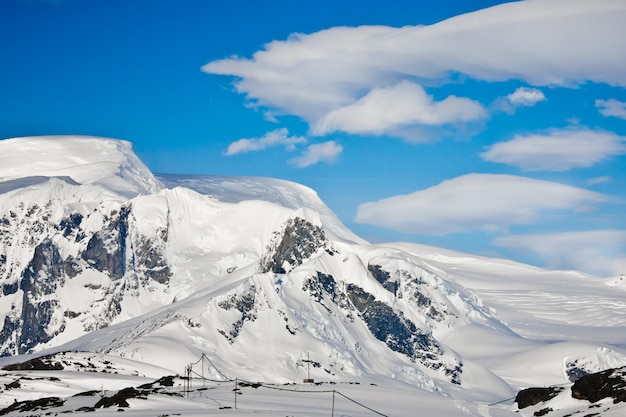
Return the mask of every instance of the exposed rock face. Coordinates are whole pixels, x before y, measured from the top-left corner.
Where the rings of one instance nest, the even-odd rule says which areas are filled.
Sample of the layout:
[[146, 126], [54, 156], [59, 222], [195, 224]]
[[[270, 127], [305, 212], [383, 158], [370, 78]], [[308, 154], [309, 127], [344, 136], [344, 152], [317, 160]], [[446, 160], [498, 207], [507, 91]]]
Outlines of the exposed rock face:
[[377, 281], [382, 284], [384, 288], [391, 292], [395, 295], [397, 295], [398, 286], [398, 282], [396, 280], [392, 280], [391, 274], [383, 269], [382, 266], [369, 264], [368, 266], [368, 270]]
[[[55, 212], [62, 210], [64, 202], [51, 200], [46, 204], [19, 204], [6, 215], [0, 216], [0, 301], [11, 306], [9, 313], [5, 315], [0, 332], [0, 356], [29, 353], [37, 346], [48, 342], [66, 328], [68, 320], [79, 320], [86, 332], [106, 326], [120, 313], [122, 300], [143, 286], [168, 284], [172, 273], [163, 252], [167, 238], [167, 224], [163, 225], [162, 232], [153, 236], [144, 236], [136, 225], [142, 220], [132, 216], [132, 205], [119, 205], [110, 211], [95, 210], [85, 215], [77, 212], [71, 213], [57, 221], [52, 220]], [[75, 296], [94, 301], [92, 305], [75, 310], [74, 306], [60, 305], [58, 291], [73, 284]], [[91, 270], [103, 274], [99, 284], [89, 283], [77, 286], [72, 282], [83, 273]], [[22, 263], [26, 256], [31, 258], [27, 263]]]
[[289, 220], [281, 233], [277, 233], [274, 243], [260, 263], [259, 271], [263, 273], [268, 272], [283, 274], [302, 264], [304, 260], [308, 259], [319, 250], [323, 248], [329, 251], [333, 251], [328, 247], [329, 243], [322, 228], [311, 223], [301, 218], [296, 217]]
[[592, 403], [599, 401], [605, 398], [613, 398], [614, 403], [622, 402], [626, 401], [626, 367], [611, 369], [587, 375], [581, 377], [573, 384], [571, 389], [573, 398], [582, 400], [586, 400]]
[[6, 366], [1, 369], [9, 371], [36, 370], [61, 370], [65, 368], [59, 362], [55, 361], [51, 355], [35, 358], [31, 359], [24, 362], [12, 364]]
[[124, 275], [126, 271], [126, 241], [128, 233], [128, 219], [129, 209], [123, 206], [118, 213], [113, 213], [114, 216], [110, 221], [104, 230], [98, 232], [92, 235], [88, 242], [86, 249], [82, 252], [81, 257], [84, 260], [92, 267], [101, 272], [105, 272], [114, 279], [121, 279]]
[[250, 286], [245, 293], [238, 295], [232, 295], [227, 299], [218, 303], [219, 307], [228, 310], [234, 309], [240, 312], [241, 314], [239, 318], [231, 327], [230, 331], [219, 330], [221, 334], [225, 337], [232, 343], [239, 333], [245, 321], [253, 321], [257, 318], [255, 310], [256, 289], [255, 286]]
[[351, 302], [358, 311], [372, 333], [378, 340], [382, 341], [392, 350], [404, 354], [430, 368], [435, 369], [443, 368], [445, 373], [453, 383], [460, 384], [460, 375], [462, 371], [462, 365], [447, 366], [441, 362], [440, 357], [444, 352], [436, 340], [428, 333], [423, 332], [411, 321], [404, 317], [401, 312], [397, 312], [391, 307], [381, 301], [377, 301], [373, 295], [368, 293], [361, 288], [353, 284], [349, 284], [347, 288], [347, 295]]
[[[65, 277], [63, 267], [63, 261], [56, 246], [49, 238], [35, 247], [33, 257], [23, 272], [18, 288], [22, 291], [22, 310], [12, 309], [11, 314], [5, 316], [4, 325], [0, 334], [0, 341], [11, 351], [25, 352], [40, 343], [45, 343], [65, 328], [62, 320], [53, 322], [55, 309], [59, 308], [59, 303], [55, 296], [55, 292], [59, 286], [63, 285]], [[13, 284], [3, 295], [9, 295], [17, 292], [17, 288]]]
[[168, 283], [172, 275], [170, 268], [161, 249], [158, 244], [158, 239], [151, 239], [143, 236], [143, 239], [137, 239], [138, 241], [134, 248], [133, 269], [140, 275], [144, 277], [144, 282], [152, 280], [164, 285]]
[[[441, 356], [445, 352], [429, 332], [423, 331], [411, 321], [404, 317], [402, 313], [394, 310], [391, 306], [377, 300], [374, 296], [355, 284], [348, 284], [343, 291], [332, 276], [317, 271], [317, 276], [305, 280], [303, 290], [309, 292], [312, 297], [326, 309], [328, 313], [333, 314], [328, 304], [332, 302], [341, 308], [348, 311], [347, 317], [354, 319], [350, 311], [357, 311], [374, 337], [383, 342], [392, 350], [404, 354], [412, 360], [417, 361], [434, 370], [442, 369], [445, 375], [455, 384], [460, 384], [460, 376], [462, 372], [462, 367], [461, 363], [450, 365], [442, 363]], [[379, 277], [385, 277], [385, 283], [390, 275], [378, 267], [376, 271]]]
[[346, 292], [341, 290], [338, 284], [333, 276], [317, 271], [316, 276], [308, 278], [304, 282], [302, 290], [306, 291], [331, 314], [331, 311], [325, 300], [327, 298], [333, 303], [341, 308], [349, 310], [353, 310], [354, 308], [349, 302]]
[[107, 408], [113, 406], [121, 407], [125, 408], [129, 407], [128, 399], [137, 398], [141, 398], [145, 399], [145, 395], [147, 395], [149, 391], [142, 390], [138, 390], [133, 387], [128, 387], [119, 391], [111, 397], [104, 397], [99, 400], [94, 406], [96, 408]]
[[563, 391], [562, 387], [534, 387], [521, 390], [516, 396], [515, 401], [518, 405], [518, 409], [523, 409], [549, 400], [553, 398]]
[[15, 402], [8, 407], [4, 409], [0, 410], [0, 415], [5, 415], [11, 413], [31, 411], [39, 411], [62, 406], [64, 403], [66, 401], [58, 397], [46, 397], [35, 400], [31, 400]]

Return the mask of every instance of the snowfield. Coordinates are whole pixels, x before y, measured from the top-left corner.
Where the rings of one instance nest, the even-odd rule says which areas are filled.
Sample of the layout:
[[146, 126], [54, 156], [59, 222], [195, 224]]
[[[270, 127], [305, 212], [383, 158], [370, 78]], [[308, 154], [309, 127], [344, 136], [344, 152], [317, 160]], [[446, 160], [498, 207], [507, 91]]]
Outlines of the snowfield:
[[[598, 278], [575, 271], [550, 271], [501, 259], [486, 258], [410, 243], [370, 244], [352, 233], [310, 188], [283, 180], [249, 177], [153, 175], [133, 153], [129, 142], [93, 137], [67, 136], [0, 140], [0, 354], [0, 415], [112, 414], [122, 410], [137, 416], [192, 415], [492, 416], [575, 415], [623, 416], [626, 410], [621, 401], [611, 396], [595, 402], [572, 398], [572, 384], [585, 376], [626, 366], [626, 288], [623, 277]], [[553, 396], [521, 409], [514, 398], [522, 388], [557, 386]]]

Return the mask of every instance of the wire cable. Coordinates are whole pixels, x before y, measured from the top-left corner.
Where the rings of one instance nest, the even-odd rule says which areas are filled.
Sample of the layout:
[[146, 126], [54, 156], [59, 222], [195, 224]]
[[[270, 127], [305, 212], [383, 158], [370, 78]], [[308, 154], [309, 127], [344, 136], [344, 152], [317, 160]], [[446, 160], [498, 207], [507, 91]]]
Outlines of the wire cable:
[[[288, 392], [307, 393], [330, 393], [337, 394], [357, 405], [383, 417], [388, 417], [388, 416], [360, 402], [355, 400], [336, 390], [304, 390], [284, 388], [257, 382], [252, 382], [237, 378], [238, 379], [232, 379], [228, 377], [216, 367], [210, 359], [203, 352], [200, 359], [190, 365], [189, 372], [204, 380], [217, 383], [232, 382], [238, 381], [256, 388], [256, 387], [260, 387], [275, 390]], [[225, 380], [216, 380], [208, 378], [194, 371], [191, 367], [204, 359], [206, 359], [219, 375], [225, 378]]]
[[384, 417], [388, 417], [388, 416], [365, 405], [345, 395], [338, 391], [335, 391], [336, 393], [337, 394], [358, 405], [375, 413]]

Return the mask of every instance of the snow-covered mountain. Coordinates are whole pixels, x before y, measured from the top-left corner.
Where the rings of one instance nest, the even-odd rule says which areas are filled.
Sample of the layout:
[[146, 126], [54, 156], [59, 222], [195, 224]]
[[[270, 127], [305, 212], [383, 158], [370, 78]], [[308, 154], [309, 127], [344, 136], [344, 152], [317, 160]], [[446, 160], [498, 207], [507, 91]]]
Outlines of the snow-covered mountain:
[[577, 272], [548, 271], [504, 260], [483, 258], [412, 244], [371, 245], [350, 232], [309, 187], [268, 178], [154, 176], [137, 158], [128, 142], [92, 137], [41, 137], [0, 140], [0, 345], [1, 363], [18, 362], [29, 356], [81, 350], [181, 373], [186, 366], [205, 356], [212, 363], [201, 371], [214, 379], [235, 378], [280, 383], [298, 381], [307, 377], [327, 381], [378, 381], [391, 379], [459, 401], [493, 402], [512, 397], [519, 388], [571, 382], [576, 376], [626, 365], [624, 333], [626, 322], [626, 290], [614, 279], [606, 282]]

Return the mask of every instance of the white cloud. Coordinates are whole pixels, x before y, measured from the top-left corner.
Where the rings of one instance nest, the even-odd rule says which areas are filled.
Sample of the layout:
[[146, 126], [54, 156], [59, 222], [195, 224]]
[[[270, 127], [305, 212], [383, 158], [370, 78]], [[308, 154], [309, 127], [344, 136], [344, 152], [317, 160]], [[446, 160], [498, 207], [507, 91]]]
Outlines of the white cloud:
[[333, 163], [343, 150], [342, 146], [334, 141], [330, 141], [322, 143], [310, 145], [306, 151], [301, 156], [288, 160], [298, 167], [303, 168], [320, 162]]
[[592, 231], [502, 236], [493, 241], [494, 245], [517, 251], [534, 253], [543, 259], [549, 268], [568, 269], [573, 269], [604, 276], [622, 274], [626, 272], [626, 236], [626, 230], [598, 230]]
[[599, 176], [601, 177], [596, 177], [588, 179], [585, 181], [585, 185], [590, 186], [607, 183], [612, 181], [612, 177], [610, 176]]
[[579, 188], [556, 183], [511, 175], [471, 174], [445, 181], [435, 186], [406, 195], [402, 195], [359, 205], [356, 221], [407, 233], [442, 235], [452, 233], [480, 230], [485, 231], [505, 230], [508, 225], [530, 224], [538, 220], [542, 214], [557, 211], [580, 212], [592, 209], [595, 205], [608, 200], [604, 195]]
[[485, 152], [480, 155], [485, 160], [513, 165], [529, 171], [563, 171], [583, 167], [588, 167], [609, 157], [626, 153], [626, 139], [611, 132], [603, 131], [595, 131], [582, 127], [554, 130], [546, 134], [534, 134], [515, 137], [509, 141], [494, 144]]
[[528, 107], [533, 106], [538, 102], [546, 100], [545, 96], [541, 90], [534, 88], [523, 87], [519, 87], [512, 93], [507, 96], [508, 101], [515, 106], [526, 106]]
[[626, 102], [622, 102], [614, 99], [604, 100], [599, 99], [595, 101], [595, 105], [599, 110], [602, 115], [608, 117], [612, 116], [626, 120]]
[[[626, 49], [622, 46], [626, 35], [626, 2], [611, 0], [546, 0], [513, 2], [462, 15], [428, 26], [410, 26], [399, 28], [380, 26], [337, 27], [307, 35], [295, 34], [283, 41], [271, 41], [249, 59], [236, 57], [210, 62], [203, 67], [204, 72], [236, 76], [235, 88], [258, 105], [301, 117], [314, 126], [320, 123], [320, 131], [325, 132], [346, 124], [355, 106], [363, 106], [362, 99], [398, 85], [402, 80], [411, 80], [423, 85], [440, 85], [456, 74], [484, 81], [520, 80], [531, 86], [573, 86], [588, 81], [626, 87]], [[325, 124], [343, 108], [347, 107], [339, 125]], [[369, 128], [394, 127], [393, 119]]]
[[340, 108], [329, 113], [316, 123], [313, 129], [314, 134], [323, 135], [340, 130], [348, 133], [359, 134], [373, 134], [378, 135], [411, 125], [439, 125], [470, 121], [486, 117], [486, 112], [480, 103], [469, 99], [450, 96], [441, 101], [435, 102], [432, 96], [428, 95], [420, 85], [407, 81], [403, 81], [393, 86], [384, 88], [376, 88], [354, 103]]
[[298, 136], [288, 136], [288, 130], [285, 128], [279, 128], [267, 133], [263, 136], [259, 138], [248, 138], [240, 139], [230, 144], [224, 154], [229, 156], [241, 153], [260, 151], [270, 147], [281, 146], [285, 146], [286, 151], [294, 151], [296, 145], [306, 143], [308, 139]]

